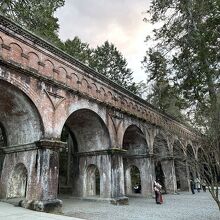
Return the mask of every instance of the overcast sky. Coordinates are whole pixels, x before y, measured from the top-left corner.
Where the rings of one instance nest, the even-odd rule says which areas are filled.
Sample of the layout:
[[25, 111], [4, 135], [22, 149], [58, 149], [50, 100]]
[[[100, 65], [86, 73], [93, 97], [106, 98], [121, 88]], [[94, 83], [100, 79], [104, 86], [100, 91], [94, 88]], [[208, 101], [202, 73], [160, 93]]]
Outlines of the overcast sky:
[[65, 5], [56, 12], [56, 16], [59, 18], [60, 30], [59, 34], [62, 40], [71, 39], [77, 36], [84, 42], [89, 43], [93, 47], [103, 44], [103, 42], [107, 40], [115, 45], [128, 61], [128, 66], [133, 70], [135, 81], [145, 80], [146, 76], [143, 69], [141, 67], [141, 60], [143, 59], [146, 49], [146, 44], [144, 43], [145, 37], [149, 34], [152, 29], [150, 25], [143, 22], [143, 18], [146, 17], [145, 11], [149, 5], [150, 0], [77, 0], [66, 0]]

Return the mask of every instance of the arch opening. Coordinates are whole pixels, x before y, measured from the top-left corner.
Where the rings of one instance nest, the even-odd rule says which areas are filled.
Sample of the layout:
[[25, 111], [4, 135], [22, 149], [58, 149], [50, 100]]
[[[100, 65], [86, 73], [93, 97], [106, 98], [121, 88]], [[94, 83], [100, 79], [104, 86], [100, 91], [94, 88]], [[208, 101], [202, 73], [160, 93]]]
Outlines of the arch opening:
[[[84, 175], [83, 171], [85, 164], [91, 163], [91, 156], [89, 156], [89, 152], [100, 151], [108, 149], [110, 146], [110, 139], [108, 130], [105, 124], [99, 115], [91, 110], [87, 109], [81, 109], [72, 113], [67, 119], [62, 132], [61, 140], [67, 143], [65, 148], [60, 152], [59, 185], [59, 193], [73, 194], [75, 196], [80, 196], [91, 195], [87, 193], [88, 189], [83, 184], [88, 184], [88, 182], [82, 183], [82, 176]], [[93, 194], [99, 192], [100, 193], [100, 184], [94, 182], [93, 185], [99, 186], [99, 188], [93, 189]], [[95, 165], [97, 165], [100, 156], [97, 156], [93, 163]], [[95, 170], [96, 178], [100, 177], [99, 171]]]
[[129, 195], [138, 194], [136, 195], [141, 194], [141, 188], [142, 190], [141, 183], [142, 185], [141, 178], [141, 174], [139, 168], [134, 165], [132, 165], [128, 167], [125, 172], [125, 186], [126, 194]]
[[127, 154], [132, 155], [148, 154], [149, 152], [149, 150], [145, 136], [141, 130], [140, 128], [139, 128], [135, 125], [130, 125], [126, 130], [124, 134], [123, 141], [123, 149], [127, 150]]
[[154, 137], [153, 152], [155, 157], [158, 161], [166, 159], [169, 155], [169, 151], [167, 142], [165, 138], [161, 134], [157, 134], [155, 138]]
[[139, 169], [136, 166], [132, 166], [130, 170], [131, 181], [132, 189], [133, 189], [133, 193], [137, 194], [141, 194], [141, 177]]
[[86, 171], [86, 190], [85, 195], [88, 196], [100, 196], [100, 174], [97, 166], [95, 165], [89, 165]]
[[36, 107], [32, 101], [25, 93], [15, 86], [3, 80], [0, 80], [0, 95], [1, 93], [0, 102], [0, 121], [4, 131], [3, 136], [4, 134], [4, 140], [7, 146], [16, 145], [20, 145], [30, 143], [37, 141], [42, 137], [43, 133], [43, 124], [39, 113]]
[[7, 194], [7, 198], [24, 198], [26, 197], [27, 185], [28, 177], [28, 173], [26, 167], [23, 165], [25, 164], [18, 164], [14, 169], [12, 173], [11, 177], [9, 181]]

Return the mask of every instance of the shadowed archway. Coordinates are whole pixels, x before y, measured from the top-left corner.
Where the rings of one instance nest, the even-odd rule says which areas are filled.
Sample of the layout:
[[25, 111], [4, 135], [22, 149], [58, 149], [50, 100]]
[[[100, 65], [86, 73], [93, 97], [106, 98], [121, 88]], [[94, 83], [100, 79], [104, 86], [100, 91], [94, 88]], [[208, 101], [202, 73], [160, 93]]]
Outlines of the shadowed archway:
[[85, 196], [100, 196], [100, 175], [98, 167], [95, 165], [91, 164], [91, 166], [90, 164], [86, 170], [86, 184]]
[[[100, 167], [102, 162], [101, 157], [96, 156], [95, 158], [91, 155], [95, 155], [91, 152], [101, 152], [109, 149], [110, 145], [110, 139], [108, 130], [105, 124], [99, 115], [93, 111], [89, 109], [79, 109], [71, 114], [66, 121], [61, 136], [61, 140], [67, 143], [65, 148], [60, 152], [59, 189], [59, 193], [65, 193], [80, 197], [90, 195], [88, 188], [92, 186], [85, 186], [82, 184], [89, 184], [88, 181], [83, 182], [84, 170], [88, 163], [92, 161], [94, 166]], [[96, 184], [99, 188], [93, 189], [93, 195], [99, 191], [100, 196], [103, 196], [101, 189], [100, 190], [100, 184]], [[97, 169], [89, 173], [100, 176], [102, 175], [101, 171]]]

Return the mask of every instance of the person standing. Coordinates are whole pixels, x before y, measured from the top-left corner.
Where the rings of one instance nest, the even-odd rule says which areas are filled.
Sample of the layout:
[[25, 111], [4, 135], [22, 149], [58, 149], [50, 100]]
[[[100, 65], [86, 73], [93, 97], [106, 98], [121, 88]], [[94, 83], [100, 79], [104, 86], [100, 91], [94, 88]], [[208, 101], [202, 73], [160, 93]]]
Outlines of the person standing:
[[195, 179], [195, 183], [197, 191], [200, 192], [201, 187], [200, 180], [198, 177]]
[[154, 186], [155, 198], [156, 204], [162, 204], [163, 202], [161, 191], [162, 187], [159, 183], [160, 182], [154, 181]]
[[206, 184], [204, 180], [202, 183], [202, 186], [203, 192], [206, 192]]
[[190, 186], [192, 194], [195, 194], [194, 188], [195, 190], [195, 184], [192, 178], [190, 181]]

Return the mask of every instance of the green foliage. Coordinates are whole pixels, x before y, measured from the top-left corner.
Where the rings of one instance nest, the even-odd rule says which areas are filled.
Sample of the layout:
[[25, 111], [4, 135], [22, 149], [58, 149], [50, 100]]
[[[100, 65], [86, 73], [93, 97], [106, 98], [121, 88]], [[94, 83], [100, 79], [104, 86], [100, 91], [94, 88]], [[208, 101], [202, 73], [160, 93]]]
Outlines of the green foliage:
[[25, 0], [2, 0], [0, 3], [0, 12], [6, 16], [50, 42], [54, 44], [60, 48], [80, 61], [91, 67], [100, 73], [104, 75], [118, 84], [127, 89], [138, 95], [141, 95], [144, 89], [145, 84], [144, 86], [143, 82], [137, 84], [133, 82], [132, 72], [127, 66], [127, 62], [126, 60], [113, 44], [108, 43], [107, 41], [101, 46], [94, 49], [90, 49], [89, 44], [83, 42], [77, 37], [71, 40], [69, 39], [63, 43], [58, 36], [58, 30], [59, 28], [58, 19], [54, 17], [54, 12], [60, 7], [64, 5], [65, 0], [35, 0], [31, 1]]
[[84, 63], [118, 84], [127, 89], [140, 96], [144, 91], [145, 85], [143, 82], [137, 83], [133, 82], [132, 72], [127, 66], [127, 61], [123, 56], [111, 42], [111, 44], [107, 41], [102, 45], [94, 49], [91, 49], [88, 44], [81, 41], [78, 36], [71, 40], [67, 40], [63, 45], [62, 49], [75, 58]]
[[[149, 21], [154, 24], [160, 22], [160, 27], [154, 30], [154, 36], [150, 39], [156, 42], [155, 48], [166, 58], [170, 71], [167, 71], [165, 75], [178, 91], [180, 97], [193, 106], [190, 110], [191, 119], [194, 115], [193, 120], [197, 118], [199, 113], [201, 122], [203, 121], [203, 125], [199, 125], [204, 127], [204, 121], [201, 117], [206, 118], [205, 122], [210, 123], [210, 120], [213, 121], [213, 113], [216, 114], [217, 93], [219, 86], [220, 49], [219, 38], [220, 8], [220, 4], [219, 0], [171, 0], [167, 1], [161, 0], [153, 0], [149, 12], [150, 17]], [[152, 79], [157, 80], [157, 76], [162, 74], [160, 69], [151, 74]], [[187, 109], [188, 105], [184, 107]]]
[[171, 85], [170, 80], [171, 82], [171, 74], [169, 69], [168, 68], [168, 62], [161, 52], [157, 51], [154, 51], [154, 50], [150, 48], [145, 57], [143, 62], [149, 74], [149, 78], [148, 82], [153, 82], [151, 92], [148, 94], [147, 99], [151, 104], [163, 111], [179, 119], [179, 120], [183, 120], [183, 115], [181, 114], [182, 104], [183, 106], [183, 101], [178, 94], [175, 87]]
[[104, 75], [108, 78], [125, 88], [137, 94], [139, 90], [141, 85], [136, 85], [133, 81], [132, 72], [127, 66], [127, 62], [125, 58], [123, 56], [113, 44], [107, 41], [102, 45], [97, 47], [93, 52], [92, 61], [90, 64], [90, 66], [100, 73]]
[[86, 64], [86, 65], [90, 65], [92, 56], [92, 49], [90, 49], [89, 44], [82, 42], [77, 36], [72, 40], [69, 39], [64, 42], [63, 47], [62, 49], [69, 54], [80, 61]]
[[65, 0], [34, 0], [30, 1], [26, 0], [2, 0], [0, 3], [0, 12], [11, 19], [40, 36], [49, 41], [59, 46], [61, 43], [58, 36], [57, 32], [59, 28], [58, 19], [54, 17], [54, 12], [60, 7], [64, 5]]

